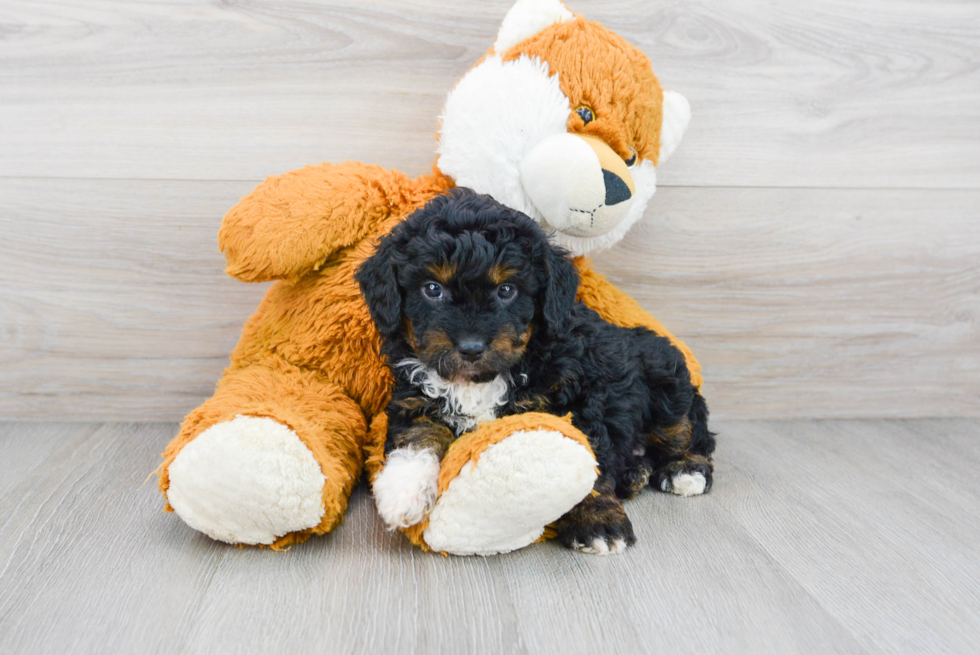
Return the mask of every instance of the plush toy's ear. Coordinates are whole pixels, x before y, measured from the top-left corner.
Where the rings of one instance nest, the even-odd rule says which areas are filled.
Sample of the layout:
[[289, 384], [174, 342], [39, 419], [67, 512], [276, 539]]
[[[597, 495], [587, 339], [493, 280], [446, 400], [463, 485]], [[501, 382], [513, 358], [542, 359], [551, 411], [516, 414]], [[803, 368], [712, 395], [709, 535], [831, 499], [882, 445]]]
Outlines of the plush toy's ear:
[[388, 235], [382, 239], [373, 255], [362, 263], [354, 276], [359, 284], [372, 318], [381, 334], [387, 336], [397, 332], [401, 324], [402, 300], [398, 285], [394, 257], [397, 251], [397, 246], [393, 235]]
[[560, 0], [517, 0], [504, 19], [494, 44], [494, 51], [498, 54], [502, 54], [514, 46], [544, 29], [556, 23], [568, 21], [574, 19], [574, 14], [564, 6]]
[[548, 335], [557, 338], [562, 338], [567, 335], [569, 319], [576, 297], [580, 280], [576, 268], [569, 258], [567, 252], [555, 246], [549, 245], [545, 263], [546, 274], [544, 292], [544, 299], [542, 305], [542, 315]]
[[657, 164], [661, 164], [671, 156], [679, 144], [688, 126], [691, 116], [690, 104], [685, 97], [676, 92], [664, 90], [663, 94], [662, 113], [661, 142]]

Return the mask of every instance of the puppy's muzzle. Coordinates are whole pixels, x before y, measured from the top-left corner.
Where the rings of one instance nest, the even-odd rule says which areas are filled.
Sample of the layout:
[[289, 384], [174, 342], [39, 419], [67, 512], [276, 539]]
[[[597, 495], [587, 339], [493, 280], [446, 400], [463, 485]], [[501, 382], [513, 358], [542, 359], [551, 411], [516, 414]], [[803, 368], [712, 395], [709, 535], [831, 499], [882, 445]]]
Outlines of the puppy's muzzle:
[[632, 175], [624, 160], [603, 141], [591, 136], [563, 133], [546, 137], [526, 155], [520, 166], [521, 183], [525, 191], [548, 225], [564, 233], [578, 237], [592, 237], [608, 233], [625, 218], [632, 204], [636, 188]]

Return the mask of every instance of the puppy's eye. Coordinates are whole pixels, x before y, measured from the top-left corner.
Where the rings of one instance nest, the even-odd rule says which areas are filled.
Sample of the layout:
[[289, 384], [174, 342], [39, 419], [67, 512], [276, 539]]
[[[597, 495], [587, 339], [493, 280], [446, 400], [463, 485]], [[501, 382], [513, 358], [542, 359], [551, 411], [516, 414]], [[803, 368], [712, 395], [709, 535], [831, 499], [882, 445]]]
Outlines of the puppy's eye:
[[508, 302], [514, 299], [517, 294], [517, 290], [515, 286], [510, 284], [502, 284], [497, 289], [496, 295], [501, 301]]
[[626, 166], [631, 167], [636, 164], [638, 158], [635, 150], [631, 148], [631, 157], [625, 160]]
[[424, 296], [431, 300], [439, 300], [443, 299], [444, 295], [443, 287], [439, 284], [434, 282], [428, 282], [423, 285], [422, 290]]
[[595, 118], [593, 111], [588, 107], [583, 105], [576, 108], [575, 111], [582, 120], [586, 125], [593, 121]]

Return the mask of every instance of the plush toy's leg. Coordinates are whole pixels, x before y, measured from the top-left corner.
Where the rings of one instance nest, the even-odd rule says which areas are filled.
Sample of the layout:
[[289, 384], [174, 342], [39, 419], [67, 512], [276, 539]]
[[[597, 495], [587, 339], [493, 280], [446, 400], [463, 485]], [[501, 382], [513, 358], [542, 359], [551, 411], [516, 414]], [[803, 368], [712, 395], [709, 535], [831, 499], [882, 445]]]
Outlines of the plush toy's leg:
[[159, 487], [168, 500], [167, 509], [175, 511], [188, 525], [218, 540], [236, 544], [266, 545], [278, 549], [303, 541], [311, 535], [326, 533], [341, 521], [349, 496], [359, 477], [362, 463], [361, 447], [366, 429], [363, 412], [347, 395], [312, 372], [301, 370], [277, 359], [243, 368], [228, 370], [214, 396], [187, 417], [178, 436], [165, 449]]
[[[460, 555], [488, 555], [516, 550], [539, 540], [549, 526], [589, 494], [597, 478], [596, 462], [586, 437], [565, 419], [547, 414], [529, 413], [504, 418], [485, 424], [454, 442], [443, 460], [438, 484], [440, 495], [427, 520], [404, 531], [414, 543], [433, 550]], [[371, 431], [383, 427], [384, 421], [376, 419]]]

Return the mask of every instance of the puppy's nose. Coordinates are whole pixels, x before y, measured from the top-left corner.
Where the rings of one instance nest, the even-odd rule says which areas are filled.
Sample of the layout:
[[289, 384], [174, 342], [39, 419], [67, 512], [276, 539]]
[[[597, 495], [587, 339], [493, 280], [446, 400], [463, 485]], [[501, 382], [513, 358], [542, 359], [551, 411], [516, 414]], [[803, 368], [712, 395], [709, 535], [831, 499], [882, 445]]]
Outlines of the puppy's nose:
[[486, 349], [486, 344], [483, 340], [475, 338], [463, 338], [457, 346], [457, 350], [463, 358], [469, 361], [476, 361], [482, 356]]

